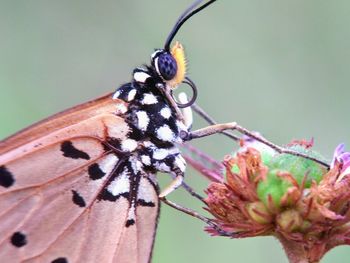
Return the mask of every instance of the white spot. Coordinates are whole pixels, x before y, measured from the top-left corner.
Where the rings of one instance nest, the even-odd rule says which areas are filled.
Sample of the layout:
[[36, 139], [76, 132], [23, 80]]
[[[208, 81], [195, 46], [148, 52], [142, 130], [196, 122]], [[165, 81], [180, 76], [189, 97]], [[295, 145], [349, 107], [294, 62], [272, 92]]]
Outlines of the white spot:
[[130, 160], [132, 169], [133, 169], [134, 174], [136, 174], [142, 170], [142, 163], [140, 161], [136, 160], [134, 158]]
[[145, 155], [142, 155], [141, 158], [142, 163], [149, 166], [151, 164], [151, 160], [149, 156]]
[[144, 147], [148, 148], [152, 148], [156, 146], [152, 143], [153, 142], [148, 141], [144, 141], [143, 143]]
[[157, 201], [155, 198], [153, 187], [150, 183], [146, 178], [141, 177], [138, 190], [138, 194], [137, 198], [140, 199], [144, 200], [146, 202], [151, 202], [156, 203]]
[[142, 101], [140, 102], [143, 104], [149, 105], [152, 104], [156, 104], [158, 101], [156, 97], [153, 94], [147, 93], [143, 95], [145, 96], [144, 97]]
[[124, 168], [123, 172], [110, 183], [107, 188], [108, 192], [110, 192], [113, 196], [117, 196], [121, 194], [129, 192], [130, 188], [130, 184], [129, 179], [128, 172], [127, 168]]
[[119, 159], [118, 158], [118, 157], [113, 154], [111, 154], [105, 157], [99, 164], [100, 169], [105, 173], [108, 174], [110, 173], [117, 163]]
[[128, 216], [128, 220], [135, 220], [136, 218], [135, 213], [135, 209], [134, 205], [131, 205], [130, 209], [129, 207]]
[[139, 111], [136, 113], [138, 120], [138, 128], [142, 130], [143, 131], [147, 130], [148, 125], [150, 120], [147, 113], [144, 111]]
[[132, 101], [134, 98], [136, 94], [136, 89], [131, 89], [133, 90], [130, 90], [128, 94], [127, 101]]
[[158, 170], [158, 171], [165, 172], [170, 172], [170, 167], [164, 163], [162, 162], [161, 162], [157, 164], [156, 167]]
[[188, 129], [186, 127], [184, 123], [178, 120], [176, 121], [176, 125], [177, 127], [179, 132], [182, 131], [188, 131]]
[[162, 140], [165, 141], [174, 141], [175, 137], [173, 132], [172, 131], [169, 127], [169, 126], [165, 124], [156, 130], [157, 137]]
[[119, 91], [121, 90], [117, 90], [114, 94], [112, 98], [114, 99], [118, 99], [118, 97], [119, 97], [121, 92]]
[[172, 147], [174, 148], [170, 148], [169, 151], [170, 154], [175, 154], [180, 153], [180, 150], [176, 147]]
[[123, 104], [125, 103], [117, 103], [116, 106], [116, 114], [123, 114], [127, 111], [127, 107]]
[[156, 149], [153, 153], [153, 158], [157, 160], [162, 160], [168, 156], [169, 155], [169, 151], [165, 149], [161, 148], [160, 149]]
[[169, 119], [171, 116], [171, 111], [169, 107], [165, 107], [161, 109], [160, 112], [161, 116], [166, 119]]
[[183, 172], [185, 171], [186, 167], [186, 163], [182, 156], [181, 157], [180, 155], [176, 157], [175, 160], [175, 165]]
[[136, 71], [138, 72], [135, 72], [133, 76], [135, 81], [143, 83], [145, 83], [148, 77], [149, 79], [150, 75], [146, 73], [141, 71]]
[[137, 142], [135, 140], [131, 139], [126, 139], [121, 142], [121, 147], [123, 151], [130, 151], [128, 152], [134, 151], [137, 147]]

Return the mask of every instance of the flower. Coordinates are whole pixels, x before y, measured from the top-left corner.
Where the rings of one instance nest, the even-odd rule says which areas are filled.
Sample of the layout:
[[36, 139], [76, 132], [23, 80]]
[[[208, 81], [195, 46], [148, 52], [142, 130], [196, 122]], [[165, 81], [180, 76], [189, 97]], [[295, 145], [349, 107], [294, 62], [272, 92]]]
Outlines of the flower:
[[350, 173], [350, 152], [345, 152], [345, 145], [343, 144], [339, 144], [336, 148], [334, 152], [333, 159], [331, 163], [331, 168], [332, 168], [339, 164], [341, 167], [342, 173], [341, 177]]
[[[335, 150], [333, 160], [329, 168], [313, 160], [295, 155], [280, 153], [249, 143], [248, 145], [243, 142], [240, 149], [236, 152], [225, 157], [223, 163], [226, 180], [211, 182], [206, 191], [207, 197], [205, 198], [206, 208], [214, 217], [213, 222], [219, 227], [207, 226], [205, 230], [214, 236], [222, 235], [222, 230], [232, 237], [249, 237], [270, 235], [278, 238], [284, 247], [291, 262], [297, 262], [302, 259], [306, 262], [318, 262], [326, 252], [338, 245], [350, 244], [350, 152], [346, 152], [342, 143]], [[305, 143], [305, 141], [293, 141], [288, 147], [298, 153], [304, 154], [322, 161], [323, 157], [312, 149], [312, 143]], [[217, 171], [216, 177], [221, 171]]]

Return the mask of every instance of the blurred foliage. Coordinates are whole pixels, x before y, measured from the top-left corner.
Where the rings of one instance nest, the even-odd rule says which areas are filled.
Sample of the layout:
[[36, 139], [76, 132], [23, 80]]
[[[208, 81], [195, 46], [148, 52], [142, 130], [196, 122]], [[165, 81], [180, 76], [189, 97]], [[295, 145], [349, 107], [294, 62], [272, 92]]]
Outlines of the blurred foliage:
[[[219, 121], [235, 121], [252, 130], [258, 130], [275, 143], [284, 144], [295, 138], [315, 138], [317, 150], [330, 158], [336, 145], [342, 141], [350, 145], [350, 125], [346, 103], [349, 98], [350, 66], [349, 1], [304, 0], [286, 1], [271, 0], [263, 1], [218, 1], [213, 6], [196, 16], [185, 25], [176, 38], [182, 42], [186, 48], [189, 62], [189, 74], [201, 90], [197, 102]], [[99, 2], [90, 0], [60, 1], [29, 0], [25, 1], [2, 0], [0, 11], [0, 137], [3, 138], [32, 123], [58, 111], [112, 91], [122, 83], [130, 80], [133, 67], [149, 62], [149, 56], [155, 48], [162, 46], [167, 35], [180, 13], [190, 4], [190, 0], [166, 1], [134, 1], [110, 0]], [[240, 240], [231, 240], [226, 238], [210, 237], [202, 231], [203, 224], [170, 208], [163, 206], [154, 254], [154, 262], [287, 262], [278, 242], [270, 238], [259, 238]], [[233, 149], [225, 138], [214, 136], [194, 143], [219, 159]], [[323, 262], [348, 262], [349, 247], [341, 247], [329, 253]], [[181, 190], [169, 197], [186, 206], [200, 209], [200, 204]], [[186, 180], [201, 192], [207, 182], [189, 169]], [[195, 128], [205, 125], [203, 121], [196, 120]], [[163, 186], [168, 176], [159, 175]]]

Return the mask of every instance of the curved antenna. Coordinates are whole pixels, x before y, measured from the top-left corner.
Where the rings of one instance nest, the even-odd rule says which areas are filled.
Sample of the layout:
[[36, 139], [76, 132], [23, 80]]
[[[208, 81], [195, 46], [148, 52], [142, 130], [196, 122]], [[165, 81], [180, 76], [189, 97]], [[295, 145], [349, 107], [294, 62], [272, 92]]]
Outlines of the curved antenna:
[[217, 0], [211, 0], [200, 6], [196, 9], [194, 9], [204, 1], [202, 0], [197, 0], [188, 8], [187, 8], [177, 21], [166, 40], [164, 47], [165, 50], [168, 51], [170, 50], [170, 45], [173, 39], [183, 24], [191, 17], [203, 9], [211, 4]]

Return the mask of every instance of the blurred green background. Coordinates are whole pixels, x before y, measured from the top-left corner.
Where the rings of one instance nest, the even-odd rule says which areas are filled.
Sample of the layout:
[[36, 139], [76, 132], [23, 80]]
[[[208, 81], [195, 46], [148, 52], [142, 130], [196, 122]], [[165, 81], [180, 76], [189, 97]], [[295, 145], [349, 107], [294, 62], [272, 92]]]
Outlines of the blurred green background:
[[[322, 0], [301, 0], [285, 1], [277, 0], [225, 1], [221, 0], [186, 23], [176, 38], [182, 42], [186, 48], [189, 64], [189, 74], [200, 89], [198, 103], [220, 122], [235, 121], [250, 129], [259, 131], [275, 143], [284, 144], [295, 138], [315, 138], [315, 148], [331, 159], [333, 150], [338, 143], [345, 142], [350, 147], [349, 92], [350, 74], [350, 2], [345, 0], [332, 1]], [[94, 1], [88, 0], [62, 1], [32, 0], [22, 1], [0, 0], [0, 137], [3, 138], [28, 125], [61, 110], [112, 91], [121, 84], [130, 80], [133, 68], [149, 61], [149, 57], [154, 48], [162, 47], [165, 39], [178, 16], [192, 1], [186, 0], [124, 1], [118, 0]], [[287, 262], [279, 243], [271, 238], [258, 238], [238, 240], [216, 237], [211, 237], [202, 231], [204, 224], [163, 205], [154, 254], [154, 262], [270, 262]], [[233, 149], [231, 142], [219, 136], [214, 136], [194, 143], [218, 159]], [[328, 254], [322, 262], [349, 262], [350, 248], [341, 246]], [[200, 209], [200, 204], [181, 189], [169, 197], [184, 206]], [[189, 168], [186, 180], [201, 193], [207, 182]], [[160, 174], [161, 185], [169, 182], [168, 176]], [[205, 123], [197, 119], [195, 127], [202, 127]]]

